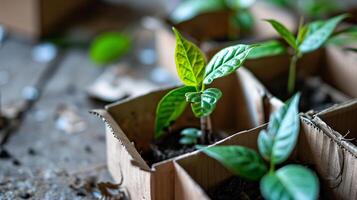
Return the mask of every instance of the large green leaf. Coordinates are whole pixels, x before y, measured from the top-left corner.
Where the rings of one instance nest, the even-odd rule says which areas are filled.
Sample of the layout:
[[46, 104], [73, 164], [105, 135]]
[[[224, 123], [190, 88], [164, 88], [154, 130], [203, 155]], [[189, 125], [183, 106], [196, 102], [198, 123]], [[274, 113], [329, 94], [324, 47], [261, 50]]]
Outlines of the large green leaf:
[[239, 44], [234, 46], [228, 47], [220, 51], [216, 54], [213, 57], [208, 64], [206, 68], [204, 79], [204, 84], [208, 84], [212, 83], [214, 79], [225, 76], [233, 72], [241, 66], [245, 60], [249, 53], [255, 46], [251, 45], [247, 45]]
[[132, 41], [130, 37], [127, 35], [122, 33], [116, 32], [108, 32], [100, 35], [95, 38], [90, 47], [90, 51], [89, 54], [92, 61], [99, 64], [107, 64], [115, 61], [125, 54], [126, 53], [127, 53], [131, 46]]
[[294, 35], [282, 24], [279, 22], [275, 20], [269, 19], [270, 20], [265, 20], [270, 23], [273, 27], [279, 34], [289, 45], [295, 49], [297, 49], [297, 47]]
[[263, 177], [260, 184], [261, 192], [264, 198], [268, 200], [314, 200], [318, 198], [319, 188], [319, 184], [318, 179], [314, 172], [304, 167], [297, 165], [288, 165], [275, 172], [269, 173]]
[[187, 103], [185, 99], [185, 94], [188, 92], [196, 91], [194, 87], [185, 86], [173, 90], [168, 93], [162, 98], [157, 107], [156, 113], [155, 130], [155, 138], [159, 137], [163, 134], [163, 130], [169, 126], [170, 126], [172, 122], [176, 120], [182, 113], [185, 109], [187, 105]]
[[216, 106], [217, 101], [221, 98], [222, 94], [222, 93], [219, 89], [215, 88], [210, 88], [200, 92], [190, 92], [186, 93], [186, 101], [191, 103], [192, 110], [196, 117], [202, 117], [210, 115], [214, 110]]
[[267, 172], [267, 168], [264, 163], [264, 162], [256, 151], [242, 146], [214, 146], [210, 147], [201, 149], [204, 153], [220, 162], [224, 166], [228, 169], [234, 174], [240, 176], [249, 180], [254, 180], [254, 181], [258, 180]]
[[285, 54], [287, 51], [286, 47], [281, 43], [280, 42], [275, 40], [270, 40], [272, 41], [262, 42], [264, 43], [259, 43], [259, 46], [251, 50], [247, 58], [248, 59], [256, 59], [273, 56]]
[[204, 55], [201, 51], [196, 45], [191, 42], [187, 41], [174, 27], [173, 29], [176, 36], [176, 40], [175, 59], [177, 71], [180, 78], [185, 85], [190, 86], [200, 87], [202, 83], [204, 75], [204, 71], [206, 64], [206, 59]]
[[341, 22], [345, 17], [346, 19], [346, 15], [341, 15], [334, 17], [326, 21], [318, 21], [308, 24], [308, 30], [304, 39], [299, 46], [299, 49], [301, 53], [305, 53], [313, 51], [317, 49], [323, 45], [329, 38], [340, 21]]
[[287, 159], [291, 153], [295, 146], [297, 141], [300, 126], [300, 122], [298, 112], [298, 107], [300, 96], [300, 94], [296, 94], [292, 99], [287, 102], [282, 108], [275, 112], [271, 115], [269, 124], [267, 130], [262, 130], [258, 137], [258, 145], [260, 154], [267, 160], [277, 164], [281, 163]]
[[175, 9], [170, 16], [171, 21], [175, 22], [173, 23], [178, 23], [189, 20], [201, 14], [226, 9], [225, 1], [221, 0], [185, 0], [187, 1], [182, 1]]

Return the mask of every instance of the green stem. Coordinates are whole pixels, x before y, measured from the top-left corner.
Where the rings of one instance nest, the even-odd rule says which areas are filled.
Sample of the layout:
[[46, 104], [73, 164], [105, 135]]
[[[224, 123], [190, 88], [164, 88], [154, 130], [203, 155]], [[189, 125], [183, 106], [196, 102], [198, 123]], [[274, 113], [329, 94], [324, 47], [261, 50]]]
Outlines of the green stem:
[[274, 172], [275, 168], [275, 166], [272, 160], [271, 160], [270, 164], [270, 168], [269, 172], [271, 173]]
[[290, 95], [294, 92], [295, 88], [296, 76], [296, 64], [298, 59], [298, 55], [295, 53], [292, 57], [290, 63], [289, 70], [288, 85], [288, 89], [287, 87], [288, 91], [289, 95]]
[[212, 126], [210, 116], [205, 116], [207, 117], [201, 117], [200, 120], [201, 130], [202, 134], [200, 140], [201, 140], [201, 144], [209, 144], [210, 140], [211, 142]]

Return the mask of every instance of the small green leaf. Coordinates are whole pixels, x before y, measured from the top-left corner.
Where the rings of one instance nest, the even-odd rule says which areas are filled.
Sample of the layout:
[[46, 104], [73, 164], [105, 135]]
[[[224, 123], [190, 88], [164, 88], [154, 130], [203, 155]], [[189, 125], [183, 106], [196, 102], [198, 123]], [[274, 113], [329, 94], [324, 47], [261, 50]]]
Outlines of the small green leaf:
[[259, 46], [251, 50], [247, 58], [248, 59], [256, 59], [273, 56], [285, 54], [287, 51], [286, 47], [278, 41], [274, 40], [270, 40], [272, 41], [262, 42], [264, 43], [259, 43]]
[[197, 140], [198, 142], [197, 138], [185, 137], [181, 137], [179, 141], [180, 144], [185, 145], [190, 145], [197, 144]]
[[241, 66], [250, 52], [256, 46], [250, 45], [245, 45], [239, 44], [234, 46], [228, 47], [220, 51], [216, 54], [213, 57], [208, 64], [206, 68], [204, 79], [204, 84], [208, 84], [212, 83], [214, 79], [222, 77], [228, 75], [233, 72]]
[[204, 153], [220, 162], [224, 166], [228, 169], [234, 174], [240, 176], [249, 180], [257, 181], [267, 172], [267, 168], [264, 163], [264, 162], [256, 151], [242, 146], [214, 146], [210, 147], [201, 149]]
[[191, 103], [191, 106], [192, 110], [196, 117], [202, 117], [210, 115], [214, 110], [216, 106], [217, 101], [221, 98], [222, 94], [222, 93], [219, 89], [215, 88], [211, 88], [207, 89], [202, 92], [190, 92], [186, 93], [186, 101]]
[[122, 33], [114, 32], [110, 32], [102, 34], [95, 38], [91, 45], [89, 54], [92, 61], [99, 64], [107, 64], [114, 61], [118, 59], [126, 53], [129, 49], [131, 45], [131, 39], [129, 36]]
[[297, 49], [297, 47], [294, 35], [282, 24], [279, 22], [275, 20], [269, 19], [270, 20], [265, 20], [270, 23], [273, 27], [279, 34], [289, 45], [295, 49]]
[[163, 130], [166, 128], [182, 114], [185, 109], [187, 105], [187, 103], [185, 99], [185, 94], [188, 92], [196, 91], [194, 87], [184, 86], [185, 87], [178, 88], [171, 91], [164, 96], [159, 103], [157, 107], [156, 113], [155, 130], [155, 138], [159, 137], [163, 134]]
[[201, 14], [226, 9], [226, 6], [223, 0], [203, 0], [205, 1], [199, 0], [185, 0], [187, 1], [182, 1], [170, 16], [171, 21], [175, 23], [181, 23], [181, 22], [189, 20]]
[[318, 179], [314, 172], [304, 167], [297, 165], [288, 165], [283, 167], [276, 172], [270, 173], [264, 176], [261, 181], [260, 185], [260, 189], [262, 194], [265, 199], [270, 200], [289, 200], [287, 199], [296, 200], [314, 200], [318, 198], [319, 188], [319, 184]]
[[258, 147], [259, 151], [263, 158], [275, 164], [279, 164], [285, 161], [289, 156], [295, 147], [298, 137], [299, 130], [300, 126], [300, 122], [298, 113], [298, 107], [300, 96], [300, 94], [297, 94], [282, 107], [271, 115], [269, 124], [267, 130], [262, 130], [258, 137]]
[[206, 59], [204, 55], [198, 47], [194, 44], [190, 42], [183, 38], [181, 34], [174, 28], [173, 29], [176, 36], [176, 40], [175, 59], [177, 71], [180, 78], [185, 85], [190, 86], [200, 87], [202, 83], [204, 75], [204, 71], [206, 64]]
[[182, 130], [180, 134], [183, 136], [193, 138], [198, 138], [200, 137], [202, 133], [201, 134], [201, 130], [194, 128], [187, 128], [183, 130]]
[[301, 26], [301, 28], [299, 28], [299, 30], [297, 40], [297, 45], [300, 45], [303, 41], [305, 38], [308, 31], [308, 26]]
[[308, 31], [306, 34], [305, 38], [302, 42], [299, 47], [299, 50], [303, 53], [305, 53], [313, 51], [321, 47], [328, 39], [332, 34], [337, 25], [345, 18], [346, 18], [346, 15], [341, 15], [334, 17], [326, 21], [316, 21], [309, 24], [308, 25]]

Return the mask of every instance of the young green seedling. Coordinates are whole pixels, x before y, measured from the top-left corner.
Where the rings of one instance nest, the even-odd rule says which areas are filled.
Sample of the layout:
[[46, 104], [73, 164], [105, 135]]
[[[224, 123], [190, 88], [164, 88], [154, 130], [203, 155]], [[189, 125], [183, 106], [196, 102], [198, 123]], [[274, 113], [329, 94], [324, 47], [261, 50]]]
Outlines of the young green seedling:
[[187, 0], [181, 2], [171, 15], [170, 18], [174, 23], [178, 23], [189, 20], [201, 14], [211, 12], [225, 10], [229, 11], [231, 14], [230, 20], [230, 24], [233, 29], [239, 28], [245, 31], [250, 31], [254, 24], [254, 20], [252, 15], [248, 9], [255, 3], [255, 0]]
[[195, 138], [200, 137], [200, 143], [207, 144], [210, 138], [212, 129], [210, 119], [210, 115], [214, 110], [218, 101], [222, 97], [222, 92], [217, 88], [206, 88], [206, 86], [212, 83], [216, 79], [231, 74], [242, 65], [250, 51], [256, 46], [252, 45], [246, 45], [240, 44], [228, 47], [218, 52], [207, 65], [205, 56], [197, 46], [184, 38], [174, 27], [173, 30], [176, 36], [175, 62], [178, 74], [184, 86], [178, 88], [171, 91], [162, 98], [158, 105], [156, 113], [155, 134], [155, 138], [160, 137], [164, 132], [184, 111], [189, 102], [195, 116], [200, 118], [201, 124], [201, 130], [191, 129], [182, 133], [184, 137], [181, 142], [187, 144], [191, 142], [195, 144]]
[[[297, 94], [281, 108], [271, 115], [270, 121], [266, 130], [262, 130], [259, 134], [257, 142], [260, 156], [255, 150], [241, 146], [215, 146], [202, 148], [202, 152], [215, 159], [232, 172], [233, 174], [252, 181], [256, 181], [260, 180], [260, 190], [262, 195], [265, 199], [278, 200], [286, 199], [305, 200], [310, 200], [317, 199], [319, 190], [319, 184], [318, 179], [314, 172], [302, 166], [294, 164], [290, 164], [282, 167], [276, 170], [275, 166], [282, 163], [287, 160], [296, 145], [298, 138], [300, 123], [298, 112], [298, 106], [300, 94]], [[269, 167], [265, 164], [264, 160], [269, 162]]]
[[275, 20], [270, 19], [265, 21], [270, 23], [273, 27], [286, 42], [289, 46], [288, 49], [283, 45], [276, 41], [272, 41], [263, 43], [250, 54], [250, 59], [259, 58], [269, 56], [276, 55], [288, 52], [291, 56], [289, 70], [287, 89], [290, 95], [295, 91], [296, 73], [296, 65], [299, 59], [305, 54], [316, 50], [323, 46], [330, 37], [331, 37], [334, 30], [340, 21], [341, 22], [347, 15], [339, 15], [328, 20], [322, 21], [317, 21], [309, 23], [305, 25], [300, 25], [298, 33], [296, 37], [282, 24]]

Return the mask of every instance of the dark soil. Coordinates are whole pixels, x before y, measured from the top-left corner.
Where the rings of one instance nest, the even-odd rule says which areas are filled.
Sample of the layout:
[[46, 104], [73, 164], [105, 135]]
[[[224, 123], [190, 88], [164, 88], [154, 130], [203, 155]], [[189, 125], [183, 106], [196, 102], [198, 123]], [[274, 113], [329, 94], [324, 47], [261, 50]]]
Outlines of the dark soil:
[[207, 193], [212, 200], [250, 200], [248, 199], [256, 200], [263, 199], [263, 198], [260, 193], [259, 182], [252, 182], [244, 180], [236, 176], [234, 176], [224, 181], [218, 185], [208, 189]]
[[[330, 106], [340, 102], [336, 101], [333, 97], [332, 93], [328, 91], [321, 89], [321, 85], [326, 84], [317, 78], [312, 79], [299, 79], [296, 83], [296, 88], [294, 93], [301, 91], [301, 98], [299, 108], [300, 112], [305, 112], [311, 110], [320, 111]], [[292, 96], [287, 93], [287, 77], [282, 77], [272, 81], [267, 85], [267, 89], [275, 96], [280, 99], [284, 101], [288, 100]]]
[[[191, 152], [195, 151], [196, 149], [194, 145], [183, 145], [179, 143], [181, 136], [180, 134], [181, 130], [180, 130], [169, 133], [168, 133], [160, 139], [152, 143], [149, 151], [144, 152], [141, 154], [144, 159], [148, 164], [150, 166], [151, 166], [156, 163], [185, 154]], [[211, 144], [221, 139], [223, 139], [223, 137], [217, 134], [212, 134], [212, 138], [209, 142], [209, 144]]]

